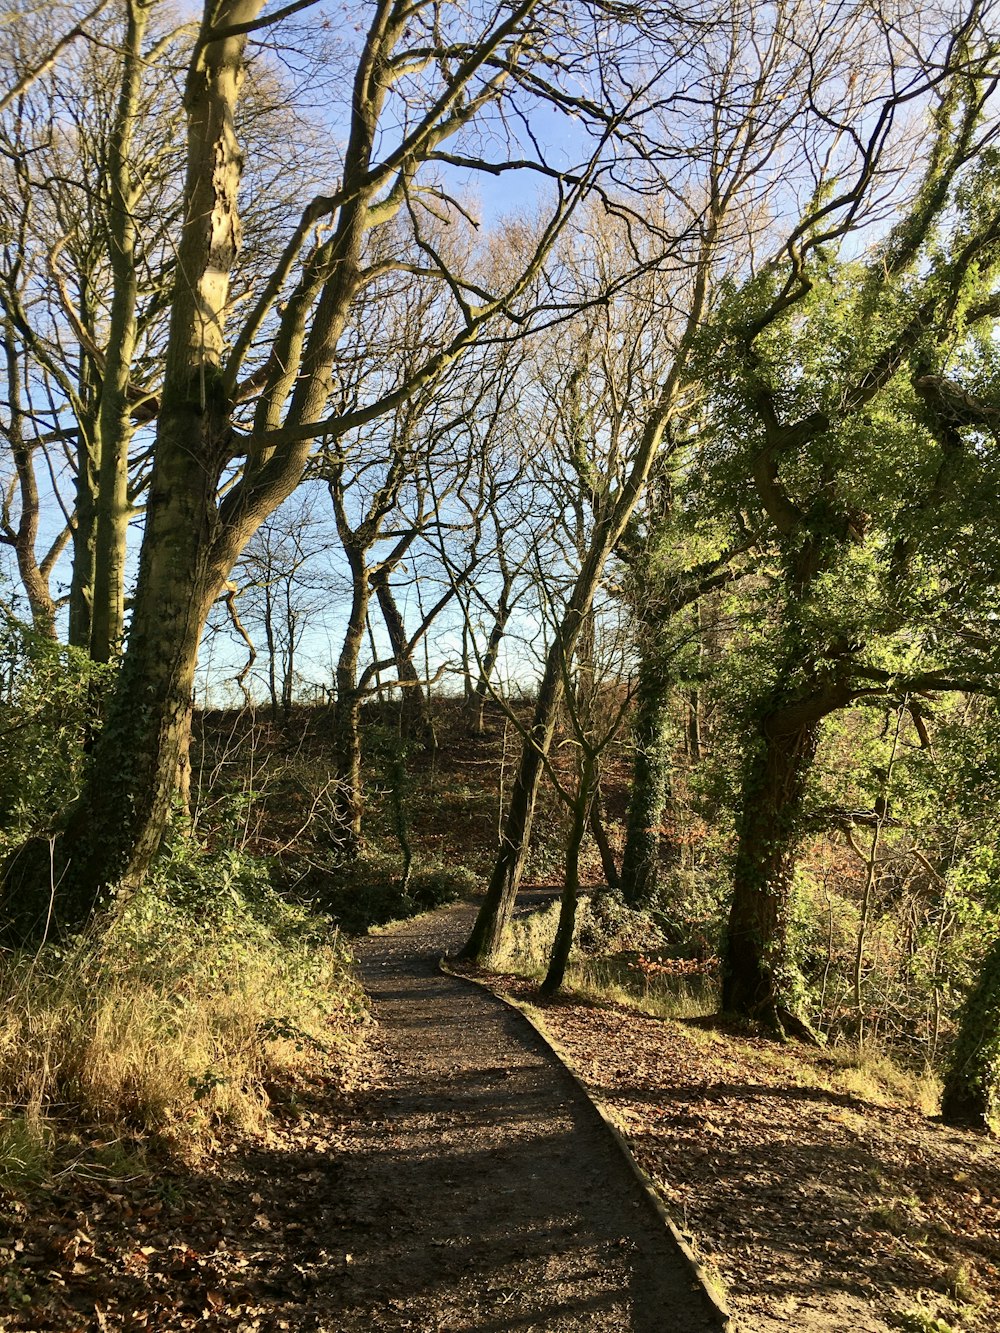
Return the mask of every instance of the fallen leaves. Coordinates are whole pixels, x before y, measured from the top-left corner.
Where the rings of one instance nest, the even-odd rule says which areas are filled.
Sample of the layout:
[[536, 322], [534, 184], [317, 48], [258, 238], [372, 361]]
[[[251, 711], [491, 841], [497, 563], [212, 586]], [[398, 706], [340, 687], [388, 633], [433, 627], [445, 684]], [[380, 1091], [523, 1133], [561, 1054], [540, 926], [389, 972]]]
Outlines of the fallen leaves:
[[[909, 1108], [874, 1103], [830, 1089], [823, 1055], [606, 1007], [590, 1007], [560, 998], [545, 1008], [545, 1022], [583, 1078], [619, 1119], [640, 1163], [657, 1184], [679, 1226], [691, 1231], [729, 1285], [735, 1311], [754, 1332], [776, 1329], [875, 1331], [898, 1327], [898, 1316], [932, 1291], [945, 1303], [952, 1328], [986, 1333], [1000, 1328], [1000, 1145], [935, 1124]], [[537, 1004], [524, 982], [505, 980], [505, 988]], [[965, 1296], [952, 1302], [955, 1271], [964, 1274]]]
[[292, 1327], [282, 1308], [294, 1307], [315, 1277], [303, 1255], [327, 1264], [324, 1245], [332, 1203], [318, 1207], [314, 1197], [335, 1199], [338, 1161], [330, 1149], [345, 1114], [345, 1094], [339, 1085], [316, 1080], [310, 1088], [300, 1088], [294, 1112], [276, 1118], [260, 1138], [233, 1142], [198, 1170], [173, 1169], [126, 1181], [70, 1177], [23, 1199], [0, 1197], [0, 1325], [6, 1333], [83, 1333], [87, 1330], [228, 1330], [243, 1333]]

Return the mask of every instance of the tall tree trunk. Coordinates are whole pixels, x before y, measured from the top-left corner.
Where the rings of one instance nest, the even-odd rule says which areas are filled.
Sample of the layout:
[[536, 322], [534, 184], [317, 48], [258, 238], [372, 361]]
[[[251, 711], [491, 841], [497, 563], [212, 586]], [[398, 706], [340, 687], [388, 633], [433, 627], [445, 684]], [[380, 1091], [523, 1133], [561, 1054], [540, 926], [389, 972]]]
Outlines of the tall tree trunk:
[[805, 788], [818, 740], [818, 720], [789, 731], [775, 728], [769, 717], [760, 728], [761, 735], [744, 776], [733, 898], [729, 919], [723, 989], [723, 1008], [728, 1012], [760, 1018], [779, 1026], [789, 1007], [784, 972], [786, 961], [787, 910], [797, 857]]
[[96, 662], [110, 662], [121, 652], [124, 635], [124, 600], [127, 533], [131, 510], [128, 491], [129, 448], [133, 432], [128, 392], [136, 340], [136, 308], [138, 291], [136, 205], [139, 200], [130, 165], [133, 134], [139, 110], [143, 71], [142, 46], [149, 11], [145, 3], [128, 0], [121, 89], [109, 146], [106, 179], [110, 191], [109, 246], [112, 280], [110, 315], [100, 406], [100, 454], [96, 508], [93, 606], [90, 653]]
[[[128, 651], [92, 756], [92, 775], [55, 846], [53, 862], [56, 890], [53, 918], [56, 930], [71, 930], [82, 924], [115, 886], [131, 887], [140, 881], [157, 851], [170, 814], [189, 731], [192, 687], [199, 640], [209, 610], [223, 583], [205, 559], [214, 511], [214, 477], [198, 492], [182, 449], [154, 469], [147, 513], [147, 529]], [[5, 879], [7, 917], [14, 923], [15, 937], [31, 938], [47, 921], [50, 891], [49, 846], [22, 848]], [[190, 441], [194, 422], [171, 413], [180, 440]]]
[[[815, 684], [792, 700], [786, 698], [763, 709], [757, 725], [757, 738], [746, 760], [741, 797], [733, 898], [729, 917], [723, 975], [722, 1006], [726, 1012], [762, 1019], [780, 1031], [788, 1030], [810, 1041], [816, 1038], [801, 1015], [796, 1014], [787, 974], [787, 913], [801, 835], [805, 793], [823, 718], [851, 702], [852, 694], [844, 668], [825, 679], [817, 666], [820, 660], [814, 648], [808, 655], [798, 651], [786, 660], [784, 672], [803, 671]], [[833, 645], [828, 647], [827, 658], [843, 657]]]
[[289, 581], [285, 588], [285, 612], [286, 648], [284, 656], [282, 686], [282, 705], [285, 722], [289, 721], [293, 702], [295, 673], [295, 661], [297, 641], [297, 629], [295, 612], [291, 602], [291, 585]]
[[264, 586], [264, 621], [265, 639], [268, 655], [268, 682], [271, 722], [276, 725], [279, 717], [279, 696], [277, 680], [277, 656], [278, 650], [274, 625], [275, 611], [273, 591], [269, 580]]
[[501, 835], [501, 846], [484, 899], [469, 939], [460, 956], [485, 962], [498, 951], [511, 915], [523, 872], [529, 843], [535, 803], [543, 771], [543, 759], [550, 747], [563, 690], [562, 672], [559, 665], [561, 645], [557, 642], [550, 648], [545, 672], [540, 685], [529, 736], [524, 745]]
[[942, 1118], [950, 1124], [990, 1129], [1000, 1134], [1000, 938], [986, 954], [977, 982], [962, 1008], [958, 1034], [945, 1078], [942, 1102]]
[[[178, 250], [157, 442], [128, 650], [94, 751], [90, 775], [54, 849], [55, 921], [66, 930], [82, 924], [117, 885], [132, 886], [142, 878], [159, 846], [173, 800], [186, 734], [199, 641], [210, 606], [223, 589], [233, 560], [253, 530], [249, 520], [233, 523], [221, 541], [217, 487], [231, 450], [228, 397], [221, 391], [220, 362], [224, 347], [230, 273], [240, 241], [236, 201], [241, 159], [232, 119], [242, 80], [244, 35], [198, 41], [187, 84], [188, 150], [185, 222]], [[29, 936], [45, 923], [51, 896], [48, 843], [24, 848], [4, 874], [4, 909], [15, 935]], [[206, 14], [204, 33], [214, 24], [240, 26], [257, 17], [263, 0], [229, 0]]]
[[69, 601], [69, 616], [68, 643], [89, 654], [91, 646], [95, 575], [96, 543], [96, 504], [99, 445], [99, 430], [95, 424], [80, 423], [76, 464], [75, 497], [72, 536], [72, 568]]
[[334, 796], [334, 837], [338, 850], [349, 856], [356, 855], [361, 843], [363, 811], [362, 796], [360, 714], [362, 694], [358, 685], [358, 666], [368, 616], [369, 594], [369, 578], [363, 550], [345, 542], [344, 548], [352, 574], [352, 604], [335, 674], [337, 694], [331, 738], [333, 770], [336, 781]]
[[646, 905], [655, 899], [659, 880], [660, 831], [668, 798], [670, 781], [669, 711], [671, 679], [653, 655], [644, 655], [640, 662], [634, 726], [634, 746], [633, 777], [627, 816], [626, 839], [621, 876], [622, 892], [625, 902], [634, 907]]

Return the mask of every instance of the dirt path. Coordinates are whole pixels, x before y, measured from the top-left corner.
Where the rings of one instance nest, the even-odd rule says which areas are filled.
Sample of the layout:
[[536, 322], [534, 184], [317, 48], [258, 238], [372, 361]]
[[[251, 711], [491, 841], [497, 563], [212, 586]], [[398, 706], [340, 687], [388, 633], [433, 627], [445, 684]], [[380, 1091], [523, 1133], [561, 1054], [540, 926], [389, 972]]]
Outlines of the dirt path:
[[563, 1071], [521, 1020], [484, 992], [437, 973], [436, 958], [464, 941], [471, 923], [471, 909], [460, 906], [363, 942], [359, 950], [362, 973], [375, 1002], [384, 1054], [385, 1085], [372, 1094], [368, 1120], [345, 1126], [339, 1151], [340, 1230], [354, 1260], [342, 1266], [329, 1328], [348, 1331], [417, 1330], [622, 1333], [700, 1333], [713, 1327], [683, 1263], [632, 1180], [622, 1160]]
[[437, 972], [437, 957], [465, 940], [474, 909], [462, 905], [362, 942], [358, 952], [378, 1016], [371, 1081], [349, 1095], [322, 1078], [280, 1098], [264, 1138], [228, 1144], [201, 1172], [181, 1170], [115, 1181], [77, 1176], [48, 1183], [29, 1206], [11, 1201], [0, 1215], [0, 1333], [88, 1333], [92, 1330], [221, 1333], [532, 1333], [706, 1333], [714, 1327], [697, 1288], [609, 1138], [564, 1070], [523, 1020], [485, 991]]

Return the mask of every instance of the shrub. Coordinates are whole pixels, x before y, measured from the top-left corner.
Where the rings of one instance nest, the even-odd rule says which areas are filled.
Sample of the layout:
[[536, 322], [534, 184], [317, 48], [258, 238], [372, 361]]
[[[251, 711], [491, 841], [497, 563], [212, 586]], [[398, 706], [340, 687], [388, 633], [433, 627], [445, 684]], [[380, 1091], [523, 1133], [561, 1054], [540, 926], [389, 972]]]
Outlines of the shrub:
[[95, 664], [81, 651], [53, 642], [8, 616], [0, 619], [0, 733], [5, 737], [0, 752], [0, 853], [35, 834], [48, 835], [77, 793], [86, 759], [86, 743], [93, 730], [115, 668]]
[[45, 946], [37, 955], [8, 955], [0, 973], [0, 1094], [17, 1111], [22, 1128], [6, 1127], [6, 1140], [24, 1156], [24, 1130], [40, 1144], [52, 1132], [83, 1124], [153, 1139], [184, 1158], [195, 1159], [210, 1147], [221, 1122], [246, 1131], [260, 1128], [269, 1099], [268, 1087], [280, 1074], [323, 1061], [324, 1071], [345, 1074], [357, 1057], [365, 1014], [362, 994], [351, 973], [349, 954], [328, 921], [282, 899], [269, 885], [266, 865], [229, 854], [192, 860], [171, 858], [159, 866], [151, 883], [120, 908], [115, 920], [72, 941], [68, 947]]
[[363, 934], [372, 927], [406, 919], [454, 901], [475, 886], [476, 875], [462, 867], [447, 868], [430, 864], [413, 871], [404, 890], [396, 871], [399, 858], [371, 851], [356, 860], [344, 863], [312, 862], [306, 874], [295, 881], [296, 892], [305, 894], [344, 931], [353, 935]]

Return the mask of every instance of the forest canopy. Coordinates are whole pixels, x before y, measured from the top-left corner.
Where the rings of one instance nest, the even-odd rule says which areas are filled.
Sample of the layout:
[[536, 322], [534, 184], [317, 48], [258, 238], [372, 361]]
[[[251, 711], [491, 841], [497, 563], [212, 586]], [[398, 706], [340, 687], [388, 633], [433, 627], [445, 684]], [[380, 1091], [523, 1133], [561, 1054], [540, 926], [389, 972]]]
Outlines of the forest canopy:
[[995, 1122], [1000, 1074], [1000, 882], [997, 877], [1000, 359], [1000, 27], [996, 5], [799, 1], [673, 4], [597, 0], [213, 1], [198, 13], [162, 0], [111, 0], [95, 7], [5, 4], [0, 36], [0, 389], [3, 931], [12, 952], [127, 917], [179, 848], [219, 851], [202, 705], [261, 710], [276, 727], [308, 703], [319, 711], [323, 763], [299, 783], [296, 883], [365, 884], [379, 839], [400, 848], [402, 894], [419, 871], [419, 779], [450, 707], [472, 747], [498, 715], [521, 754], [497, 792], [491, 862], [469, 871], [486, 891], [465, 955], [481, 964], [500, 957], [525, 869], [557, 827], [561, 908], [542, 988], [558, 990], [581, 932], [576, 912], [592, 865], [590, 932], [641, 921], [659, 952], [706, 976], [714, 1004], [771, 1032], [815, 1041], [880, 1039], [945, 1074], [944, 1114], [963, 1122]]

